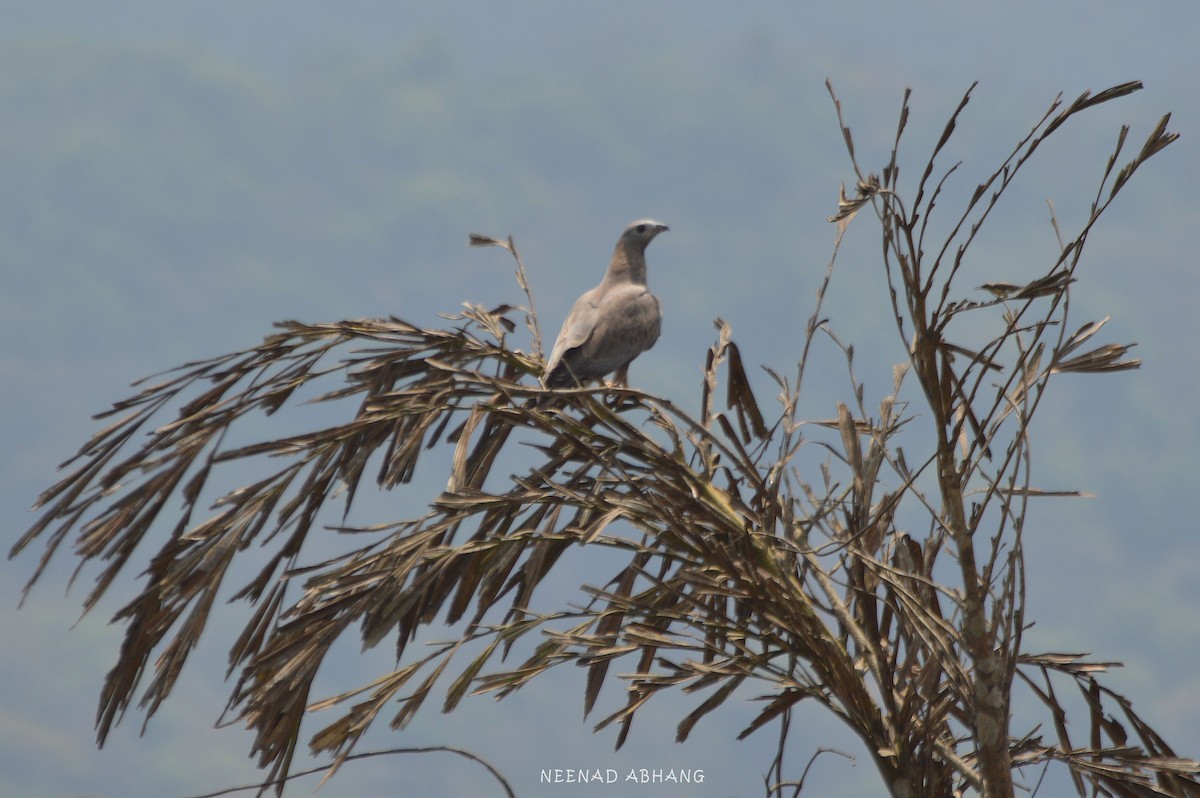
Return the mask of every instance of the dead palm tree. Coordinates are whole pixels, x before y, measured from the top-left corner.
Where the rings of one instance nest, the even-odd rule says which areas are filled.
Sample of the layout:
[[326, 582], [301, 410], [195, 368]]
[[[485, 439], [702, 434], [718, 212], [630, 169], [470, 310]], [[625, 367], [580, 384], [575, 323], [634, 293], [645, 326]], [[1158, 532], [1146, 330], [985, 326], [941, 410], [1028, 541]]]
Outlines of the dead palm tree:
[[[783, 765], [792, 716], [804, 701], [828, 710], [861, 737], [891, 796], [1013, 795], [1014, 772], [1065, 763], [1080, 794], [1200, 796], [1197, 762], [1180, 758], [1123, 698], [1099, 681], [1108, 665], [1077, 654], [1028, 652], [1023, 545], [1030, 500], [1045, 493], [1033, 483], [1028, 427], [1053, 377], [1136, 368], [1126, 345], [1093, 343], [1104, 322], [1074, 323], [1069, 302], [1089, 233], [1138, 167], [1176, 138], [1162, 118], [1139, 151], [1119, 167], [1129, 129], [1122, 128], [1084, 225], [1047, 258], [1043, 275], [1026, 284], [987, 283], [983, 294], [962, 285], [973, 242], [997, 201], [1043, 142], [1081, 112], [1141, 88], [1131, 82], [1052, 107], [973, 193], [941, 239], [927, 225], [958, 165], [942, 168], [939, 160], [972, 93], [964, 94], [910, 195], [901, 192], [896, 148], [880, 177], [862, 170], [835, 98], [858, 189], [839, 203], [837, 243], [855, 214], [869, 208], [881, 222], [883, 267], [906, 360], [895, 367], [888, 395], [869, 399], [854, 373], [853, 348], [841, 344], [820, 316], [838, 245], [801, 341], [794, 374], [770, 373], [781, 402], [766, 408], [754, 396], [741, 353], [722, 323], [708, 353], [697, 411], [632, 388], [564, 389], [557, 407], [540, 406], [541, 343], [523, 268], [514, 243], [475, 235], [472, 244], [504, 246], [513, 254], [529, 308], [467, 306], [448, 329], [420, 329], [398, 319], [315, 324], [288, 322], [254, 348], [177, 368], [101, 415], [115, 418], [64, 465], [68, 474], [39, 497], [44, 513], [11, 553], [45, 537], [46, 551], [31, 583], [71, 533], [79, 560], [104, 564], [86, 607], [106, 592], [151, 529], [166, 532], [138, 597], [118, 613], [127, 636], [100, 698], [100, 743], [142, 687], [147, 716], [167, 698], [238, 555], [254, 543], [270, 553], [259, 572], [234, 592], [253, 609], [229, 656], [236, 681], [228, 708], [256, 732], [253, 751], [281, 793], [307, 712], [340, 706], [342, 714], [307, 741], [337, 767], [382, 713], [401, 729], [438, 687], [446, 712], [471, 693], [509, 694], [563, 662], [586, 667], [585, 707], [592, 712], [604, 683], [624, 679], [626, 701], [595, 725], [616, 727], [620, 747], [638, 710], [662, 690], [704, 695], [678, 725], [679, 741], [746, 683], [759, 686], [763, 708], [739, 736], [777, 726], [777, 746], [767, 774], [767, 795], [798, 794], [802, 785]], [[421, 455], [439, 446], [453, 452], [447, 485], [420, 515], [354, 531], [361, 545], [327, 560], [305, 557], [310, 536], [327, 534], [323, 511], [332, 506], [347, 514], [368, 479], [384, 490], [409, 484]], [[394, 640], [398, 666], [370, 683], [331, 698], [310, 695], [314, 677], [334, 642], [356, 633], [367, 647]], [[243, 416], [275, 413], [297, 395], [357, 410], [341, 424], [252, 444], [227, 445], [226, 434]], [[582, 602], [546, 608], [533, 595], [567, 550], [580, 546], [618, 551], [624, 564], [581, 588]], [[843, 347], [852, 397], [815, 421], [799, 414], [810, 349], [819, 338]], [[237, 460], [255, 464], [262, 477], [225, 494], [200, 518], [209, 476]], [[1017, 690], [1046, 705], [1046, 728], [1009, 728]], [[432, 623], [449, 625], [458, 639], [416, 652], [409, 644]], [[517, 441], [532, 445], [520, 475], [497, 471], [498, 458]], [[1079, 740], [1068, 735], [1066, 689], [1082, 699]], [[532, 334], [532, 355], [509, 345], [522, 315]], [[897, 149], [908, 118], [907, 93], [895, 139]], [[970, 347], [958, 337], [969, 321], [978, 341]], [[181, 498], [183, 513], [164, 511]]]

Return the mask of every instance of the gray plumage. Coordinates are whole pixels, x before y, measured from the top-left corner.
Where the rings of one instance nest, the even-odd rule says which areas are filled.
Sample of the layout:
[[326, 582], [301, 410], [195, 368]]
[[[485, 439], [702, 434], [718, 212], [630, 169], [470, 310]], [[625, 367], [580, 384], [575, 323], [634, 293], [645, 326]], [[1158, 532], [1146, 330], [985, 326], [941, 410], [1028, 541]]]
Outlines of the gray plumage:
[[626, 385], [629, 364], [640, 354], [653, 346], [661, 332], [661, 310], [658, 300], [647, 289], [645, 248], [658, 234], [667, 230], [667, 226], [653, 220], [640, 220], [627, 226], [620, 237], [605, 275], [600, 284], [579, 297], [566, 318], [547, 362], [543, 384], [549, 389], [577, 387], [616, 371], [615, 383]]

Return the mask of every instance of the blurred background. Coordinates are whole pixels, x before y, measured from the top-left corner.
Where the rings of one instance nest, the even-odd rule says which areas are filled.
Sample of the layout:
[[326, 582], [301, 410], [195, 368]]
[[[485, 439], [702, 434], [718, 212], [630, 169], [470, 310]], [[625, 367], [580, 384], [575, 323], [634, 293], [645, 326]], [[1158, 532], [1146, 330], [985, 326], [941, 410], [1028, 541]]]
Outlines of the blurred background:
[[[912, 114], [900, 156], [902, 185], [911, 190], [948, 116], [973, 80], [980, 84], [939, 167], [965, 162], [948, 187], [941, 224], [1029, 130], [1054, 99], [1137, 79], [1146, 90], [1079, 116], [1035, 157], [974, 246], [970, 284], [1035, 277], [1058, 255], [1047, 200], [1070, 235], [1082, 224], [1121, 124], [1131, 125], [1129, 158], [1166, 111], [1183, 138], [1140, 171], [1092, 236], [1071, 304], [1078, 323], [1111, 315], [1106, 342], [1139, 341], [1140, 372], [1062, 379], [1039, 412], [1034, 480], [1043, 488], [1090, 490], [1096, 498], [1037, 504], [1028, 534], [1030, 649], [1087, 652], [1126, 664], [1109, 679], [1183, 755], [1200, 756], [1200, 584], [1194, 500], [1200, 370], [1196, 369], [1200, 74], [1200, 5], [1177, 0], [1134, 15], [1122, 2], [837, 4], [670, 2], [432, 4], [120, 0], [116, 2], [9, 3], [0, 13], [0, 508], [8, 547], [37, 517], [27, 509], [99, 423], [89, 419], [151, 372], [256, 344], [276, 320], [324, 321], [392, 315], [426, 326], [464, 302], [522, 304], [506, 254], [465, 247], [468, 232], [516, 237], [549, 338], [575, 296], [596, 282], [625, 223], [649, 215], [672, 226], [650, 249], [651, 284], [666, 308], [663, 340], [631, 370], [635, 385], [694, 403], [714, 317], [728, 319], [747, 362], [789, 371], [832, 249], [838, 184], [854, 180], [825, 81], [833, 81], [865, 168], [886, 164], [904, 88], [912, 87]], [[18, 611], [18, 601], [40, 553], [38, 545], [0, 569], [0, 795], [146, 798], [192, 795], [256, 781], [246, 731], [214, 727], [227, 698], [225, 651], [246, 615], [242, 606], [220, 611], [171, 699], [147, 725], [135, 710], [97, 752], [92, 728], [101, 680], [117, 656], [122, 629], [107, 620], [137, 593], [136, 566], [88, 616], [79, 611], [95, 572], [85, 569], [67, 593], [75, 562], [60, 556]], [[674, 726], [696, 701], [651, 701], [620, 753], [612, 729], [593, 736], [590, 726], [622, 702], [614, 691], [596, 717], [581, 719], [583, 672], [570, 669], [536, 682], [511, 699], [473, 698], [447, 717], [433, 700], [405, 733], [377, 730], [365, 746], [456, 744], [496, 763], [521, 795], [633, 794], [624, 789], [538, 784], [541, 768], [704, 768], [705, 784], [640, 787], [646, 795], [758, 795], [775, 743], [771, 730], [736, 743], [752, 709], [722, 709], [676, 746]], [[842, 339], [853, 344], [868, 395], [883, 396], [903, 351], [888, 316], [875, 220], [865, 213], [851, 225], [824, 312]], [[321, 795], [499, 795], [496, 783], [466, 760], [434, 754], [348, 764]], [[809, 777], [811, 795], [881, 794], [876, 773], [860, 753], [818, 760]], [[857, 753], [849, 734], [813, 710], [801, 713], [790, 757], [796, 773], [820, 745]], [[327, 666], [330, 692], [370, 680], [392, 665], [387, 652], [348, 647]], [[414, 515], [440, 479], [434, 468], [413, 490], [373, 497], [357, 510], [363, 524]], [[808, 415], [827, 418], [847, 388], [844, 366], [810, 382]], [[601, 578], [581, 560], [578, 581]]]

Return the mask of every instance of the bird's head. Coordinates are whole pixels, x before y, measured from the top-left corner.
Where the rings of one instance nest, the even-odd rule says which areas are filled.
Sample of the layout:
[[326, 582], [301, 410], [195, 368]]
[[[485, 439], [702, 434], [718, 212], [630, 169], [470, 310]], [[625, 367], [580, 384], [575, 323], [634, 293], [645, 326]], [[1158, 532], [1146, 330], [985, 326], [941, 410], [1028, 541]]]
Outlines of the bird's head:
[[629, 248], [639, 252], [644, 251], [647, 245], [660, 233], [669, 230], [668, 226], [652, 219], [644, 219], [630, 223], [623, 232], [619, 245], [624, 248]]

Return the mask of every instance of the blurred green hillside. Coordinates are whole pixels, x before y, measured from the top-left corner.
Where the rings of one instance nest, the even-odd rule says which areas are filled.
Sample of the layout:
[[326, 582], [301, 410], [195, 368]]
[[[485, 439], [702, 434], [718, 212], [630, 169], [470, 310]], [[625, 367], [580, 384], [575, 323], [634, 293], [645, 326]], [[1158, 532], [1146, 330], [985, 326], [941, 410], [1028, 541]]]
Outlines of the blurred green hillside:
[[[433, 37], [413, 40], [385, 55], [330, 49], [310, 52], [282, 74], [194, 46], [104, 45], [78, 39], [12, 43], [0, 50], [0, 182], [0, 251], [8, 281], [1, 313], [5, 369], [16, 380], [71, 360], [66, 409], [37, 400], [20, 415], [81, 419], [138, 375], [253, 342], [282, 317], [311, 320], [396, 314], [424, 324], [466, 300], [489, 304], [520, 301], [506, 263], [464, 249], [466, 232], [513, 233], [526, 256], [548, 336], [571, 297], [595, 281], [618, 229], [631, 218], [650, 214], [671, 222], [673, 233], [653, 254], [652, 281], [667, 300], [667, 327], [655, 367], [642, 376], [650, 389], [690, 392], [714, 317], [728, 318], [753, 360], [787, 369], [833, 239], [828, 223], [839, 183], [852, 180], [822, 75], [801, 53], [733, 48], [710, 59], [667, 48], [614, 67], [564, 74], [541, 70], [479, 71], [451, 44]], [[1153, 231], [1186, 228], [1189, 210], [1174, 199], [1169, 181], [1172, 151], [1146, 172], [1102, 226], [1082, 297], [1098, 313], [1114, 315], [1116, 335], [1156, 336], [1161, 298], [1127, 283], [1134, 268], [1140, 280], [1196, 284], [1176, 239]], [[1065, 226], [1079, 222], [1125, 109], [1103, 110], [1090, 128], [1066, 132], [990, 222], [974, 263], [980, 281], [1020, 279], [1056, 253], [1044, 200], [1053, 199]], [[874, 230], [865, 218], [851, 236], [831, 307], [833, 324], [883, 376], [900, 355], [877, 274]], [[981, 89], [950, 155], [968, 161], [943, 204], [948, 212], [996, 163], [1051, 99], [1048, 92], [991, 97]], [[893, 129], [893, 105], [879, 107], [876, 88], [853, 80], [839, 86], [859, 142], [882, 165]], [[964, 85], [917, 95], [905, 163], [912, 176]], [[1176, 356], [1171, 349], [1147, 353], [1153, 362]]]

